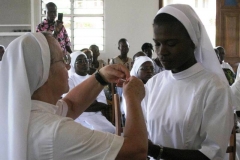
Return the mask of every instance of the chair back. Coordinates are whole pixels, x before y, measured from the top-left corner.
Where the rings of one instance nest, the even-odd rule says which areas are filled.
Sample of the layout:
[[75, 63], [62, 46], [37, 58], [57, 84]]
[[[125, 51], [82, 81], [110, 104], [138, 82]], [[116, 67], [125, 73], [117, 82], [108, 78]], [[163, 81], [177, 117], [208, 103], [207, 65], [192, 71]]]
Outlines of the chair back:
[[116, 93], [115, 93], [113, 98], [114, 100], [114, 104], [115, 120], [115, 124], [116, 130], [115, 134], [119, 135], [120, 136], [122, 132], [121, 121], [121, 117], [120, 104], [119, 95]]

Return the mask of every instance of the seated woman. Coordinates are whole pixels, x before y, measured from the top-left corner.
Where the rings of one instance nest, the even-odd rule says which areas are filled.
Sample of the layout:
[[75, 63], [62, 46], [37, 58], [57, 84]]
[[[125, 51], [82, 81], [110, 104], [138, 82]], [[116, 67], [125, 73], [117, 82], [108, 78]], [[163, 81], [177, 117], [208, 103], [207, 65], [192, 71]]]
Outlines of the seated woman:
[[93, 52], [89, 49], [85, 48], [80, 51], [86, 54], [84, 55], [86, 55], [89, 62], [88, 74], [91, 75], [97, 71], [97, 68], [94, 67], [93, 62]]
[[[105, 95], [103, 91], [104, 90], [102, 90], [93, 103], [76, 119], [74, 120], [77, 122], [88, 128], [92, 129], [106, 132], [115, 133], [115, 127], [102, 115], [101, 110], [106, 109], [104, 108], [108, 107]], [[71, 68], [69, 71], [71, 76], [69, 78], [69, 88], [70, 90], [90, 77], [90, 75], [88, 75], [89, 62], [86, 55], [83, 53], [79, 51], [78, 51], [71, 54]]]
[[[146, 56], [139, 56], [141, 57], [136, 57], [132, 68], [130, 74], [132, 76], [134, 76], [142, 80], [142, 81], [145, 85], [149, 79], [154, 75], [154, 65], [153, 60]], [[124, 96], [122, 96], [121, 111], [125, 116], [125, 118], [127, 114], [126, 111], [126, 104]]]

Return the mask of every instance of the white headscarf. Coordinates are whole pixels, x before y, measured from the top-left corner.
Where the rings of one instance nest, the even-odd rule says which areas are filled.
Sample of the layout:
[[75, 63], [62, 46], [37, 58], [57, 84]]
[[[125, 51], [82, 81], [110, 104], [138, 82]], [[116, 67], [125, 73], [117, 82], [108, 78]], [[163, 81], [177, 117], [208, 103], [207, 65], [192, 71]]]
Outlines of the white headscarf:
[[77, 52], [74, 52], [70, 54], [71, 58], [71, 62], [70, 65], [71, 67], [68, 72], [69, 76], [69, 77], [73, 74], [75, 73], [75, 67], [74, 69], [75, 62], [77, 58], [79, 55], [83, 55], [87, 58], [86, 54], [80, 51], [75, 51]]
[[31, 97], [34, 91], [44, 84], [48, 78], [50, 66], [50, 52], [49, 48], [48, 43], [45, 37], [42, 33], [28, 33], [22, 36], [21, 36], [14, 40], [9, 44], [2, 62], [2, 67], [0, 70], [0, 95], [1, 99], [0, 112], [0, 124], [1, 128], [0, 137], [0, 155], [1, 159], [8, 160], [23, 160], [27, 159], [27, 139], [29, 119], [31, 110]]
[[152, 59], [151, 59], [147, 56], [139, 56], [141, 57], [136, 57], [135, 61], [131, 70], [130, 73], [131, 76], [135, 76], [135, 77], [139, 78], [137, 73], [142, 64], [148, 61], [150, 61], [153, 65], [154, 66]]
[[164, 7], [160, 9], [157, 13], [157, 15], [162, 13], [166, 13], [171, 15], [180, 21], [185, 27], [191, 39], [195, 45], [195, 56], [196, 60], [204, 66], [204, 68], [212, 72], [217, 74], [220, 78], [228, 84], [228, 82], [226, 78], [220, 65], [215, 52], [209, 38], [205, 28], [200, 19], [193, 9], [188, 5], [182, 4], [173, 4]]
[[1, 46], [4, 50], [5, 51], [6, 50], [5, 47], [6, 46], [0, 45], [0, 48]]

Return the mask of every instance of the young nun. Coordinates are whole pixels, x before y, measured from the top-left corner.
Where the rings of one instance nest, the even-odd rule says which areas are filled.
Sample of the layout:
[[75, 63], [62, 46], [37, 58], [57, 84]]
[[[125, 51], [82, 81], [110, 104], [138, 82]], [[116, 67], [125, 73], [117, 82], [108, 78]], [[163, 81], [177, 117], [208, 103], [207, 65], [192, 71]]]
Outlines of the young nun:
[[221, 68], [206, 31], [201, 21], [195, 12], [189, 5], [178, 4], [174, 4], [161, 8], [158, 12], [153, 22], [154, 37], [153, 39], [155, 43], [157, 56], [166, 70], [156, 75], [148, 81], [145, 87], [146, 95], [143, 101], [143, 112], [145, 115], [148, 132], [149, 142], [149, 155], [156, 159], [199, 160], [219, 160], [224, 158], [233, 125], [233, 114], [232, 105], [228, 83]]
[[[106, 99], [106, 97], [103, 90], [99, 93], [99, 94], [94, 102], [90, 105], [88, 109], [83, 112], [75, 121], [79, 123], [88, 128], [95, 130], [113, 133], [115, 133], [115, 128], [112, 123], [111, 123], [107, 120], [105, 116], [102, 115], [101, 110], [106, 108], [107, 107], [108, 107]], [[83, 53], [79, 51], [78, 51], [71, 54], [71, 68], [69, 71], [69, 76], [70, 74], [69, 81], [69, 88], [70, 90], [90, 77], [90, 75], [88, 75], [89, 63], [87, 56]]]
[[[149, 79], [154, 75], [154, 64], [152, 60], [152, 59], [147, 56], [140, 56], [135, 58], [135, 61], [131, 70], [130, 73], [131, 76], [134, 76], [140, 79], [145, 85]], [[127, 114], [126, 109], [126, 104], [124, 96], [122, 96], [121, 111], [125, 116], [126, 118]]]

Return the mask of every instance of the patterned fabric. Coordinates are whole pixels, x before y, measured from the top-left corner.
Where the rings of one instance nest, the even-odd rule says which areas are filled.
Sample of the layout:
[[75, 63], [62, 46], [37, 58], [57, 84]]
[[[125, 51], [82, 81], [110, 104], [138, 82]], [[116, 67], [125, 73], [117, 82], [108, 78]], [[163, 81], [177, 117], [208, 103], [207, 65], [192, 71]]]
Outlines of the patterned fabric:
[[227, 79], [229, 83], [229, 85], [232, 85], [234, 83], [235, 79], [235, 75], [231, 70], [227, 68], [223, 68], [223, 70]]
[[[68, 36], [67, 32], [64, 26], [63, 26], [60, 32], [57, 36], [56, 38], [58, 41], [61, 47], [65, 54], [66, 52], [67, 54], [66, 50], [66, 46], [71, 46], [70, 40]], [[40, 23], [37, 27], [36, 32], [47, 31], [52, 33], [54, 31], [54, 27], [55, 21], [53, 23], [49, 23], [47, 19], [44, 19], [42, 23]]]

